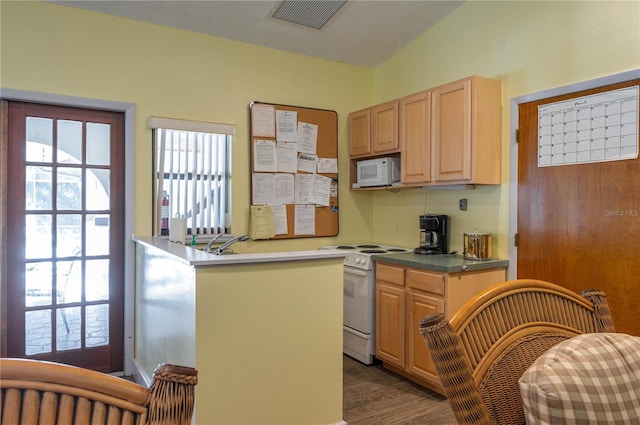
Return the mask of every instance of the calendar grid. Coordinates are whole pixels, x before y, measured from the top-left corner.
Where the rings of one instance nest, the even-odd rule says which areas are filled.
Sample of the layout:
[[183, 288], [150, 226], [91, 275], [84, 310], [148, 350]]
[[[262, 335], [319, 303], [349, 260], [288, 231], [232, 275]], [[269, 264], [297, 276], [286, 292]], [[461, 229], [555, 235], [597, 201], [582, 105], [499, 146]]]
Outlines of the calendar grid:
[[597, 162], [633, 159], [638, 158], [638, 98], [640, 86], [635, 86], [538, 106], [538, 167], [556, 166]]

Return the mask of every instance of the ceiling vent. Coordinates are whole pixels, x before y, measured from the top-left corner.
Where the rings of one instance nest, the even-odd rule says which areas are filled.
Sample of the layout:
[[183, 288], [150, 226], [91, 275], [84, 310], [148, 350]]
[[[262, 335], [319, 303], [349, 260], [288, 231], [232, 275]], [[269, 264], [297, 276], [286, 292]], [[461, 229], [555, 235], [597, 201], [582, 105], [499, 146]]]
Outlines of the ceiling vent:
[[272, 15], [273, 18], [312, 28], [319, 30], [331, 19], [346, 2], [346, 0], [283, 0]]

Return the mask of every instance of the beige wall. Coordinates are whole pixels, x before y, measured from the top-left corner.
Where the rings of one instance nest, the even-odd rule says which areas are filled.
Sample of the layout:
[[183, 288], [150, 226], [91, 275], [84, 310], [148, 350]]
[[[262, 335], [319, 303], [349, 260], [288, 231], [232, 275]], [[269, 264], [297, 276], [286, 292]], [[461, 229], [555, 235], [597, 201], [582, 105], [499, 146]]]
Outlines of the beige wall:
[[[449, 214], [452, 220], [450, 247], [461, 252], [463, 233], [477, 229], [494, 234], [494, 255], [508, 259], [508, 245], [513, 239], [508, 235], [509, 217], [510, 99], [521, 96], [629, 70], [640, 68], [640, 1], [470, 1], [460, 7], [374, 71], [375, 103], [402, 96], [474, 74], [503, 81], [503, 146], [502, 187], [482, 187], [472, 191], [405, 190], [397, 194], [382, 192], [374, 194], [374, 239], [396, 243], [411, 241], [410, 245], [418, 244], [418, 215], [425, 211]], [[459, 198], [468, 198], [468, 211], [458, 211]], [[400, 234], [395, 234], [395, 223], [400, 223]]]

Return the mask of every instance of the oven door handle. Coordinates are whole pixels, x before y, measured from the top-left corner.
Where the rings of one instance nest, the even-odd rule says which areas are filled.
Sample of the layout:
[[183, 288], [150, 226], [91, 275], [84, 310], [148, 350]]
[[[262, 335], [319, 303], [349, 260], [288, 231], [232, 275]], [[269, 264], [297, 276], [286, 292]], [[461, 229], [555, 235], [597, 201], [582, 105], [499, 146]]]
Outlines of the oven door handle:
[[[356, 285], [352, 279], [344, 279], [344, 285], [343, 292], [345, 297], [351, 298], [355, 298], [357, 295], [357, 290]], [[364, 278], [368, 277], [368, 271], [349, 267], [345, 267], [343, 270], [344, 274], [347, 275], [357, 276], [359, 281], [360, 281]]]
[[368, 271], [354, 268], [343, 267], [345, 268], [343, 270], [345, 274], [352, 274], [361, 277], [365, 277], [368, 275]]

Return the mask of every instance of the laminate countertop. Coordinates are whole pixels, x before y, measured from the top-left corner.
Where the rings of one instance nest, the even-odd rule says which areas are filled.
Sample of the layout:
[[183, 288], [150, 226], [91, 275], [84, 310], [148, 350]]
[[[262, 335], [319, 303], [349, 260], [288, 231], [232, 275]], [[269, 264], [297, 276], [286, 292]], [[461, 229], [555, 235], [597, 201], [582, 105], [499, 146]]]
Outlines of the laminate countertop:
[[138, 244], [153, 249], [159, 250], [179, 261], [188, 265], [196, 267], [202, 267], [226, 265], [241, 264], [264, 263], [295, 261], [345, 258], [345, 251], [336, 249], [318, 250], [275, 252], [215, 255], [203, 252], [202, 249], [197, 249], [177, 243], [169, 242], [166, 238], [138, 237], [133, 236], [133, 240]]
[[499, 259], [477, 260], [466, 260], [462, 255], [454, 254], [430, 255], [424, 255], [416, 254], [412, 253], [401, 253], [373, 255], [372, 259], [377, 262], [440, 272], [447, 273], [455, 273], [467, 271], [482, 270], [508, 267], [508, 260]]

